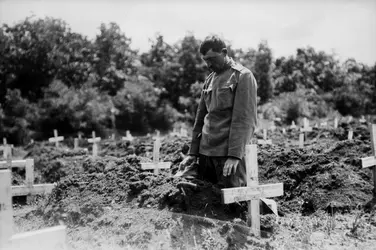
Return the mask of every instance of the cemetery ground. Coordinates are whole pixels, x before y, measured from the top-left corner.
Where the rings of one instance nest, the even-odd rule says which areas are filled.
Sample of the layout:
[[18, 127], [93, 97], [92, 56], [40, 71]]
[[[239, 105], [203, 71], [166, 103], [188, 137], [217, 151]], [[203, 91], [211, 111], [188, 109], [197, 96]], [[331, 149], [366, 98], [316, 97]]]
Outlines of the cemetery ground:
[[[307, 132], [303, 148], [299, 144], [300, 130], [287, 128], [283, 131], [278, 127], [273, 131], [268, 130], [268, 137], [273, 144], [261, 144], [257, 147], [259, 175], [259, 184], [283, 183], [283, 195], [271, 198], [277, 202], [279, 216], [274, 215], [265, 205], [260, 220], [262, 237], [256, 237], [247, 226], [247, 202], [240, 202], [226, 205], [222, 204], [221, 192], [214, 186], [204, 181], [173, 176], [188, 150], [189, 139], [166, 135], [161, 138], [159, 162], [171, 162], [171, 169], [161, 169], [158, 173], [142, 170], [141, 163], [152, 162], [153, 137], [136, 137], [131, 141], [106, 139], [98, 140], [97, 157], [91, 155], [93, 145], [82, 139], [79, 143], [79, 148], [74, 149], [74, 138], [59, 141], [59, 148], [54, 143], [36, 142], [22, 148], [14, 147], [13, 159], [34, 159], [34, 183], [57, 183], [50, 195], [36, 196], [29, 205], [24, 197], [13, 197], [14, 231], [19, 233], [63, 224], [67, 226], [68, 249], [376, 249], [376, 210], [374, 206], [373, 191], [374, 186], [372, 172], [369, 168], [362, 168], [362, 158], [373, 156], [369, 129], [366, 125], [354, 121], [350, 124], [340, 123], [337, 129], [331, 127], [315, 128]], [[12, 169], [12, 185], [21, 185], [24, 179], [24, 169]], [[266, 138], [261, 130], [255, 134], [258, 139]], [[353, 140], [348, 140], [349, 128], [353, 131]]]

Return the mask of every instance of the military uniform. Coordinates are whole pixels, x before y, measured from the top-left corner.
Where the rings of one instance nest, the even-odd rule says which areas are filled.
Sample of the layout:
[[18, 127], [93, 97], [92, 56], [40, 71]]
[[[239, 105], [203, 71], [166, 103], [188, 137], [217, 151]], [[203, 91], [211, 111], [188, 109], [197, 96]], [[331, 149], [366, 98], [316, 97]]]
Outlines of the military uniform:
[[[245, 146], [249, 141], [257, 124], [257, 83], [251, 71], [243, 66], [230, 59], [227, 63], [227, 69], [218, 74], [213, 72], [206, 78], [200, 100], [193, 129], [193, 133], [189, 155], [193, 155], [200, 156], [199, 166], [200, 164], [199, 172], [203, 177], [212, 181], [217, 181], [222, 185], [227, 187], [238, 186], [244, 186], [246, 181], [244, 153], [245, 155]], [[222, 175], [223, 168], [225, 160], [229, 157], [233, 157], [241, 160], [238, 166], [236, 174], [224, 179]], [[215, 170], [216, 176], [212, 175]]]

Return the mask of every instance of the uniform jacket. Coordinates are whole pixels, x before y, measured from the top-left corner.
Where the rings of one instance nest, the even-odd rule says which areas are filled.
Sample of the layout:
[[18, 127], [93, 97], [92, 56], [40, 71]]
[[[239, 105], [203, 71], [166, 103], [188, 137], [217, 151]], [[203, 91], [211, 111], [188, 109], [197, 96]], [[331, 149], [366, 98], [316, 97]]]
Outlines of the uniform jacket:
[[221, 156], [234, 157], [240, 159], [244, 156], [245, 150], [245, 146], [249, 141], [257, 124], [257, 83], [251, 71], [243, 66], [230, 59], [230, 68], [219, 74], [213, 72], [206, 78], [201, 95], [193, 129], [191, 145], [189, 155]]

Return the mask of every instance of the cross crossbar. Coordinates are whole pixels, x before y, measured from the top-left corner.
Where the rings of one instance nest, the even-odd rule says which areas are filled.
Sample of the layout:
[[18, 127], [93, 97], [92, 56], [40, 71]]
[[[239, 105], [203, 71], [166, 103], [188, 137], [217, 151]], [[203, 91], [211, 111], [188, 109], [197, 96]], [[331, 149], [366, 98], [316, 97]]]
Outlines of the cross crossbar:
[[246, 187], [230, 188], [222, 189], [222, 200], [224, 204], [234, 203], [235, 202], [248, 201], [254, 199], [266, 198], [273, 197], [282, 196], [283, 194], [283, 183], [279, 183], [275, 184], [271, 184], [261, 185], [253, 187]]
[[171, 162], [161, 162], [157, 163], [141, 163], [141, 169], [144, 170], [162, 169], [169, 169], [171, 166]]

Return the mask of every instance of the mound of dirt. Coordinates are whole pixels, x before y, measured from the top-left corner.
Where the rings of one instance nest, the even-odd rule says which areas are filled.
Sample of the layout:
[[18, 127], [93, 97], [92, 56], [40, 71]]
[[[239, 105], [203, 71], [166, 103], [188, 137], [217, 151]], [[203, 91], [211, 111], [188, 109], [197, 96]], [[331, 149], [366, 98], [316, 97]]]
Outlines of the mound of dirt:
[[51, 183], [59, 181], [62, 178], [66, 176], [73, 175], [81, 171], [79, 162], [83, 159], [88, 158], [88, 152], [83, 149], [79, 149], [75, 150], [62, 146], [57, 148], [49, 144], [37, 142], [29, 145], [25, 148], [28, 152], [23, 158], [30, 158], [34, 159], [34, 163], [35, 177], [34, 183]]
[[258, 157], [260, 182], [269, 183], [284, 182], [284, 195], [280, 198], [275, 199], [280, 203], [280, 209], [285, 212], [294, 212], [311, 213], [321, 209], [333, 209], [343, 211], [348, 211], [357, 207], [361, 207], [372, 198], [372, 193], [373, 185], [370, 172], [366, 169], [361, 169], [361, 162], [360, 158], [371, 155], [371, 146], [361, 140], [354, 140], [350, 141], [340, 141], [332, 143], [330, 147], [318, 147], [298, 149], [287, 149], [275, 147], [271, 147], [266, 150], [261, 150]]

